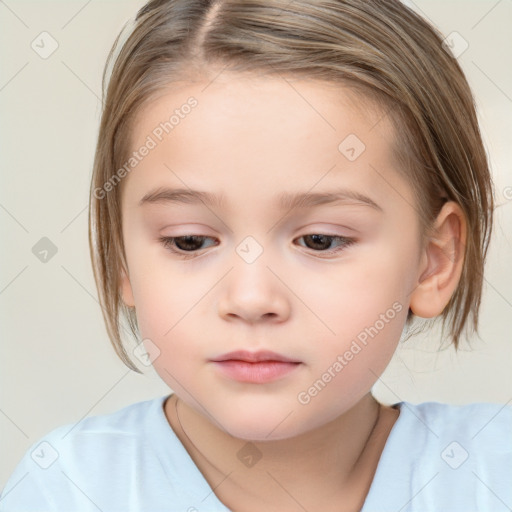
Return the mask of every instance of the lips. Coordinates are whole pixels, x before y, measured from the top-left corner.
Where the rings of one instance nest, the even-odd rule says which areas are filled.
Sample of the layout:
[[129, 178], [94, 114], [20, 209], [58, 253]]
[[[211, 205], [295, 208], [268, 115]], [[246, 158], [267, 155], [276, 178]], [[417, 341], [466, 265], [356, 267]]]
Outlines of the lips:
[[265, 351], [251, 352], [242, 350], [224, 354], [212, 360], [213, 363], [222, 376], [228, 379], [246, 383], [261, 384], [272, 382], [280, 379], [292, 374], [302, 366], [300, 361], [293, 360], [280, 354], [270, 351]]
[[239, 350], [237, 351], [229, 352], [213, 359], [214, 362], [231, 361], [229, 360], [238, 361], [242, 361], [250, 363], [268, 362], [273, 361], [293, 363], [300, 363], [300, 361], [294, 360], [274, 352], [265, 350], [262, 351], [252, 352], [244, 350]]

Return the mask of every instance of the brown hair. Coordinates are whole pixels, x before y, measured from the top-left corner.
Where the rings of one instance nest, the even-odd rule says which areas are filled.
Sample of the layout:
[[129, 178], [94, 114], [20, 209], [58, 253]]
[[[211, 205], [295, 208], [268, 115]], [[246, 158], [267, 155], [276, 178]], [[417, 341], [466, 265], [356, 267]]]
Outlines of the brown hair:
[[[89, 239], [94, 275], [109, 336], [117, 353], [127, 366], [137, 372], [121, 341], [121, 320], [125, 317], [135, 338], [140, 338], [134, 309], [125, 307], [120, 292], [120, 268], [127, 268], [121, 226], [121, 186], [107, 189], [104, 184], [122, 180], [118, 171], [129, 158], [131, 125], [141, 107], [174, 83], [213, 75], [221, 70], [319, 80], [347, 86], [380, 107], [391, 120], [396, 134], [395, 154], [400, 169], [414, 190], [418, 215], [425, 236], [445, 201], [452, 200], [458, 203], [466, 216], [467, 234], [462, 275], [457, 288], [443, 312], [443, 333], [446, 322], [456, 350], [463, 330], [472, 314], [472, 328], [477, 331], [485, 260], [491, 231], [494, 206], [492, 181], [477, 119], [472, 93], [462, 70], [455, 57], [443, 48], [443, 34], [398, 0], [212, 0], [150, 0], [137, 14], [132, 31], [118, 52], [106, 90], [106, 72], [119, 46], [120, 32], [109, 54], [103, 76], [104, 104], [97, 143], [90, 194]], [[406, 325], [415, 317], [409, 309]]]

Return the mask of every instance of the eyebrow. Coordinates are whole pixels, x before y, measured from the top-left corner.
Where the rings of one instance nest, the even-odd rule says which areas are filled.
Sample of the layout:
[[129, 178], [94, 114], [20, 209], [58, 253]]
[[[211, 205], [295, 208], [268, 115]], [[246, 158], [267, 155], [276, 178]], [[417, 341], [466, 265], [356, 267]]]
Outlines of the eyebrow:
[[[331, 191], [311, 193], [312, 192], [296, 193], [283, 193], [277, 196], [278, 204], [280, 208], [288, 210], [296, 208], [310, 208], [316, 206], [342, 202], [356, 202], [370, 207], [380, 212], [384, 211], [374, 200], [362, 193], [348, 189], [337, 189]], [[150, 204], [167, 204], [172, 203], [195, 204], [203, 203], [207, 206], [213, 207], [222, 208], [225, 203], [225, 199], [223, 195], [217, 195], [209, 192], [182, 188], [172, 189], [170, 188], [160, 187], [148, 192], [143, 196], [139, 202], [139, 206]]]

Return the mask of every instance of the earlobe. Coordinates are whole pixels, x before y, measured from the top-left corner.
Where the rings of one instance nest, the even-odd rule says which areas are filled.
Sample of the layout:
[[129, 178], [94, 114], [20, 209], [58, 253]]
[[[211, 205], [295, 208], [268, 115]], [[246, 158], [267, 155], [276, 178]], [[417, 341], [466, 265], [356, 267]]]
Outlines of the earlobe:
[[411, 295], [410, 308], [415, 315], [425, 318], [431, 318], [441, 314], [455, 291], [459, 282], [463, 267], [466, 238], [466, 224], [465, 217], [459, 205], [452, 200], [444, 204], [435, 222], [433, 235], [428, 241], [421, 258], [421, 264], [419, 268], [419, 275], [416, 286]]
[[123, 267], [121, 270], [120, 284], [121, 292], [121, 296], [124, 303], [127, 307], [135, 307], [135, 303], [133, 295], [132, 287], [127, 273]]

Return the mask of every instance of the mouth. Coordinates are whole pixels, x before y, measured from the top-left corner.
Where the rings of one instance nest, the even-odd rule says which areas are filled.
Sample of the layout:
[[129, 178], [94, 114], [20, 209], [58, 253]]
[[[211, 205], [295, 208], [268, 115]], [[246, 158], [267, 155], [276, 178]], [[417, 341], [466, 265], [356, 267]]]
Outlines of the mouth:
[[243, 350], [239, 350], [224, 354], [213, 359], [214, 362], [233, 361], [241, 361], [250, 363], [269, 362], [299, 363], [302, 361], [294, 360], [274, 352], [265, 350], [254, 352]]
[[212, 360], [215, 366], [224, 377], [241, 382], [260, 384], [274, 381], [283, 378], [296, 370], [302, 363], [279, 354], [268, 351], [251, 352], [245, 351], [235, 351], [218, 357]]

